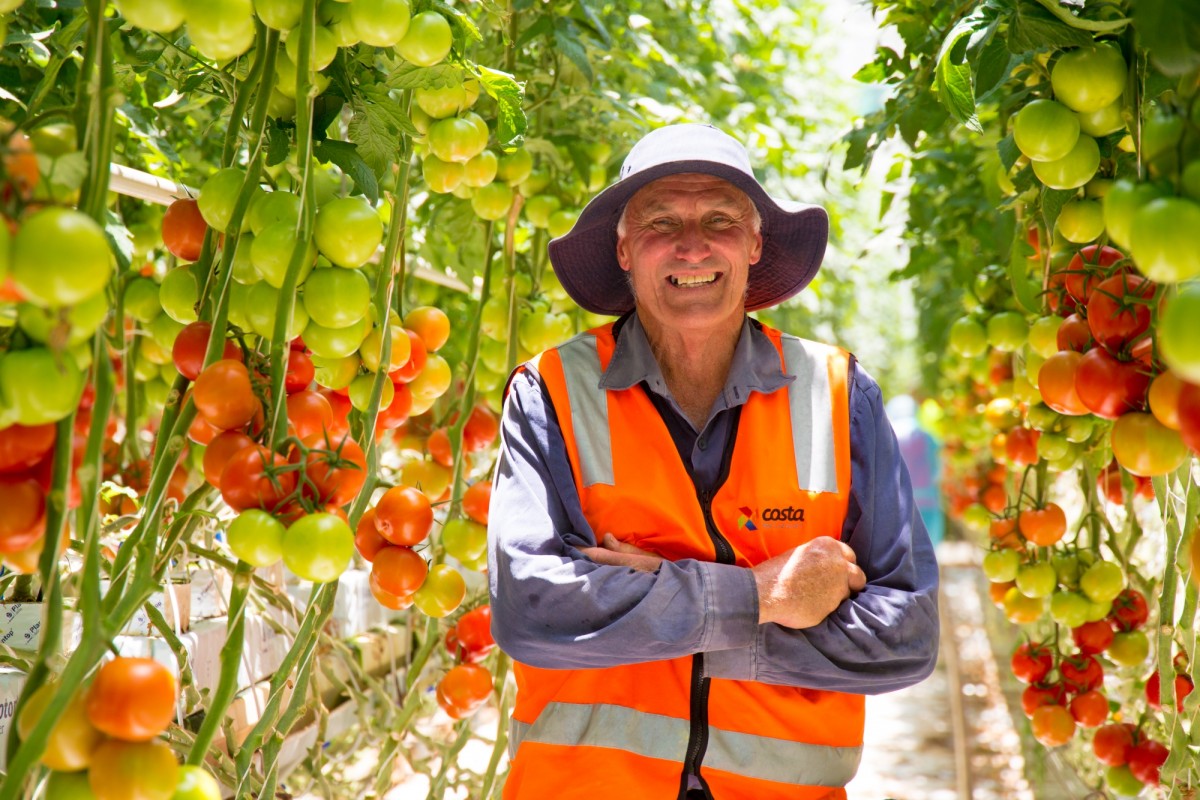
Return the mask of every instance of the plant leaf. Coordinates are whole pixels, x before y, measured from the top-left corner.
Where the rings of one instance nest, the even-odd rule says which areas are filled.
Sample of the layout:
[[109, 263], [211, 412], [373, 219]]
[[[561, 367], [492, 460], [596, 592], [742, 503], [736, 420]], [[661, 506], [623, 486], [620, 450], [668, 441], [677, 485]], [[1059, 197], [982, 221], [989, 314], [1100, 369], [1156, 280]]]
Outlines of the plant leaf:
[[314, 144], [313, 155], [322, 163], [333, 163], [352, 179], [358, 189], [373, 203], [378, 201], [379, 195], [378, 181], [372, 168], [365, 160], [354, 143], [330, 139], [325, 139]]
[[477, 76], [484, 91], [496, 101], [498, 122], [496, 133], [497, 141], [501, 147], [507, 147], [517, 142], [526, 132], [528, 124], [523, 105], [524, 93], [524, 84], [515, 80], [513, 76], [507, 73], [481, 66], [477, 68]]

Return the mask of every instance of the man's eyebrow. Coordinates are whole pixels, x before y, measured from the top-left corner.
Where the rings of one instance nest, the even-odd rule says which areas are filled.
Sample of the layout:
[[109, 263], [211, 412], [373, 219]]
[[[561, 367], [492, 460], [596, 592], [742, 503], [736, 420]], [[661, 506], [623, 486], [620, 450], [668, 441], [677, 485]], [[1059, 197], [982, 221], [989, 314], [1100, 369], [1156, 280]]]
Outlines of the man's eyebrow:
[[[717, 198], [715, 204], [720, 206], [719, 210], [732, 210], [742, 213], [749, 213], [749, 202], [743, 202], [736, 195], [724, 195]], [[641, 208], [635, 208], [635, 212], [641, 215], [651, 215], [659, 213], [669, 212], [673, 209], [661, 200], [643, 200]]]

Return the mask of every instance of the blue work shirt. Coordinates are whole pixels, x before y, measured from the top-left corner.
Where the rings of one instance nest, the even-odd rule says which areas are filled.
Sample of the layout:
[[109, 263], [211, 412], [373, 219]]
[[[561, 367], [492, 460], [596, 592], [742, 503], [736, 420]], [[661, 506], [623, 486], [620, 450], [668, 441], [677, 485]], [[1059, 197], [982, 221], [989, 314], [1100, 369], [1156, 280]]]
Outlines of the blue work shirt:
[[[502, 414], [500, 451], [490, 508], [488, 565], [495, 640], [516, 661], [548, 669], [599, 668], [705, 653], [706, 676], [863, 694], [887, 693], [921, 681], [933, 671], [938, 648], [937, 571], [933, 548], [914, 506], [910, 482], [876, 382], [852, 360], [849, 394], [852, 481], [842, 540], [854, 550], [868, 583], [817, 626], [799, 630], [759, 622], [757, 587], [749, 568], [690, 559], [663, 562], [654, 573], [594, 563], [579, 548], [596, 546], [596, 537], [583, 512], [554, 407], [532, 366], [514, 374]], [[701, 488], [715, 481], [733, 411], [755, 391], [770, 393], [786, 387], [795, 377], [782, 372], [778, 351], [753, 320], [745, 320], [725, 386], [702, 429], [697, 431], [671, 395], [636, 312], [620, 321], [615, 351], [600, 384], [610, 391], [648, 391]]]

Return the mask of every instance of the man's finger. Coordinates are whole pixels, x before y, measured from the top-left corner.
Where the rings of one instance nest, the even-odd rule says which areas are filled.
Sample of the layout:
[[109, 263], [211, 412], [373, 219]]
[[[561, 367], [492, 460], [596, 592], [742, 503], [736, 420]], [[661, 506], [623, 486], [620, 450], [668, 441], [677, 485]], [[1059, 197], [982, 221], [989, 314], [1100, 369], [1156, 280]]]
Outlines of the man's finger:
[[850, 564], [856, 564], [857, 558], [855, 551], [848, 545], [844, 542], [839, 541], [843, 555]]
[[620, 552], [598, 547], [594, 548], [584, 548], [580, 551], [598, 564], [627, 567], [643, 571], [651, 572], [658, 569], [662, 559], [654, 556]]
[[851, 564], [849, 567], [850, 574], [848, 583], [849, 587], [852, 591], [860, 591], [864, 589], [866, 584], [866, 577], [864, 572], [857, 565]]
[[654, 558], [659, 558], [652, 553], [636, 546], [622, 541], [618, 539], [611, 533], [606, 533], [602, 540], [602, 546], [607, 549], [612, 551], [644, 556]]

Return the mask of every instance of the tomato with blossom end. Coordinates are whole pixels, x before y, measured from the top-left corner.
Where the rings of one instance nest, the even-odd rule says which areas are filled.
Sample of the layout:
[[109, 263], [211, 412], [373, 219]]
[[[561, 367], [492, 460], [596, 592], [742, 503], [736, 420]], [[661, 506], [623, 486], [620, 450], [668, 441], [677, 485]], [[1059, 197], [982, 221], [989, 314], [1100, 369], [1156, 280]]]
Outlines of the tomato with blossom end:
[[1143, 783], [1152, 786], [1158, 786], [1160, 782], [1160, 771], [1170, 754], [1169, 749], [1161, 743], [1153, 740], [1147, 739], [1133, 746], [1128, 753], [1128, 764], [1131, 774]]
[[1105, 651], [1113, 641], [1114, 632], [1106, 620], [1095, 620], [1072, 629], [1072, 638], [1081, 653], [1087, 655], [1093, 655]]
[[1121, 591], [1113, 600], [1112, 610], [1108, 616], [1109, 621], [1115, 631], [1130, 631], [1141, 627], [1149, 619], [1149, 608], [1144, 595], [1136, 589], [1126, 588]]
[[417, 553], [408, 547], [385, 544], [376, 553], [372, 563], [372, 573], [380, 588], [389, 593], [401, 597], [411, 595], [421, 587], [428, 573], [428, 563]]
[[1092, 746], [1093, 752], [1099, 762], [1105, 765], [1114, 767], [1126, 764], [1128, 759], [1128, 752], [1133, 746], [1136, 727], [1129, 723], [1111, 723], [1101, 726], [1094, 734]]
[[172, 800], [178, 784], [179, 767], [174, 752], [168, 744], [158, 741], [132, 742], [110, 739], [97, 748], [88, 772], [88, 785], [96, 800]]
[[479, 709], [491, 694], [493, 686], [491, 674], [487, 669], [475, 664], [460, 664], [449, 670], [439, 683], [437, 694], [443, 709], [452, 717], [460, 718], [470, 715]]
[[200, 211], [196, 200], [189, 198], [183, 198], [174, 201], [168, 208], [162, 219], [162, 234], [164, 247], [182, 261], [193, 262], [199, 259], [205, 234], [208, 227]]
[[381, 536], [392, 544], [411, 547], [421, 543], [428, 535], [433, 525], [433, 513], [430, 501], [420, 490], [410, 486], [395, 486], [386, 491], [376, 506], [375, 525]]
[[1104, 694], [1097, 690], [1089, 690], [1078, 695], [1069, 702], [1069, 712], [1079, 726], [1086, 728], [1093, 728], [1101, 726], [1107, 720], [1109, 712], [1108, 700]]
[[1073, 738], [1076, 728], [1076, 722], [1070, 711], [1058, 705], [1045, 705], [1036, 709], [1031, 719], [1031, 723], [1035, 739], [1046, 747], [1057, 747], [1065, 744]]
[[[1176, 702], [1176, 710], [1182, 713], [1184, 700], [1194, 689], [1194, 683], [1189, 675], [1181, 673], [1175, 675], [1172, 686]], [[1161, 687], [1159, 673], [1156, 669], [1148, 678], [1145, 687], [1145, 693], [1147, 700], [1151, 707], [1157, 710], [1162, 710]]]
[[257, 508], [275, 511], [296, 488], [296, 471], [283, 471], [289, 464], [287, 458], [260, 445], [254, 444], [242, 448], [230, 457], [221, 473], [220, 486], [222, 497], [230, 507], [240, 511], [252, 508]]
[[319, 583], [325, 583], [337, 580], [350, 564], [355, 550], [354, 535], [346, 521], [332, 513], [321, 512], [306, 515], [294, 522], [286, 529], [283, 545], [285, 566], [293, 573], [303, 579]]
[[177, 693], [175, 678], [165, 666], [151, 658], [117, 656], [103, 665], [97, 673], [88, 692], [86, 703], [87, 718], [96, 728], [114, 738], [129, 742], [147, 742], [165, 731], [174, 716]]
[[372, 506], [362, 514], [356, 527], [355, 536], [355, 546], [360, 555], [369, 563], [373, 562], [376, 554], [388, 544], [378, 532], [375, 526], [375, 510]]
[[[203, 368], [204, 359], [212, 331], [211, 323], [204, 321], [196, 321], [186, 325], [177, 337], [172, 348], [172, 359], [177, 371], [190, 381], [195, 381]], [[228, 360], [239, 360], [242, 352], [235, 342], [226, 339], [222, 358]]]
[[[85, 769], [89, 766], [94, 752], [104, 740], [104, 734], [91, 723], [86, 713], [86, 693], [80, 690], [73, 694], [66, 707], [51, 729], [46, 746], [40, 758], [40, 763], [52, 770], [73, 771]], [[26, 739], [42, 716], [59, 686], [58, 682], [47, 682], [34, 691], [22, 705], [17, 718], [17, 731], [22, 740]]]
[[366, 458], [361, 446], [347, 433], [338, 434], [321, 432], [302, 439], [303, 443], [311, 449], [306, 458], [306, 473], [324, 502], [343, 506], [355, 498], [365, 482], [367, 474]]
[[491, 481], [479, 481], [467, 488], [463, 495], [462, 504], [464, 513], [471, 519], [487, 527], [492, 487]]
[[1034, 684], [1041, 682], [1053, 667], [1053, 658], [1052, 651], [1045, 644], [1028, 642], [1019, 646], [1013, 653], [1010, 664], [1014, 676], [1023, 683]]

